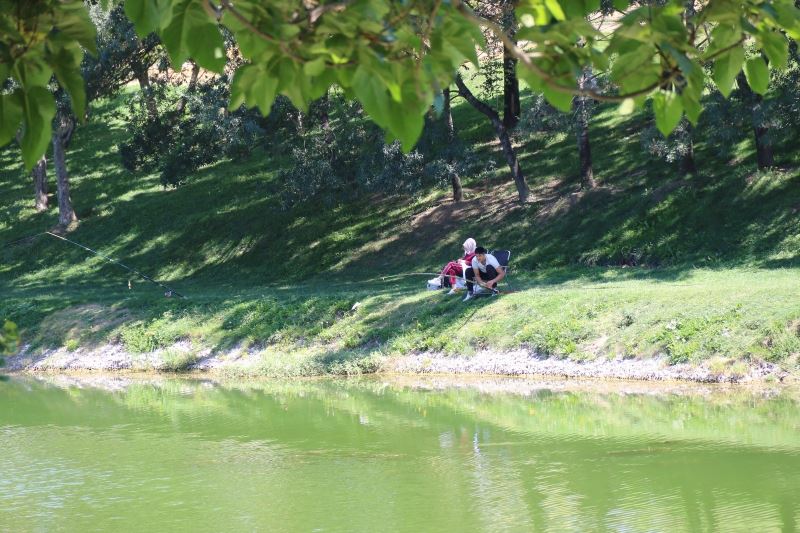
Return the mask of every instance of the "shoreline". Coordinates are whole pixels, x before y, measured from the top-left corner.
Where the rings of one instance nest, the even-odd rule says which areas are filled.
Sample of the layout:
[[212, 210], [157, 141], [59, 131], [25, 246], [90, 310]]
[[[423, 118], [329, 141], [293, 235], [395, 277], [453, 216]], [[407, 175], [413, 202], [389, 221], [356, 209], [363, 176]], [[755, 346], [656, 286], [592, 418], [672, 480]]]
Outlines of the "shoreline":
[[44, 350], [38, 354], [29, 353], [29, 347], [23, 347], [20, 353], [6, 358], [6, 365], [0, 371], [9, 374], [89, 374], [96, 373], [129, 374], [142, 373], [171, 375], [254, 378], [295, 378], [334, 375], [387, 375], [448, 376], [467, 379], [471, 377], [522, 377], [577, 380], [588, 379], [651, 382], [727, 383], [732, 384], [763, 383], [798, 383], [797, 376], [769, 362], [748, 363], [717, 360], [669, 365], [665, 358], [598, 359], [583, 361], [541, 356], [526, 350], [483, 350], [470, 356], [450, 355], [432, 352], [393, 356], [368, 354], [346, 366], [305, 363], [265, 364], [265, 353], [269, 362], [270, 352], [237, 349], [214, 353], [209, 349], [198, 351], [188, 343], [178, 343], [170, 347], [147, 353], [130, 353], [121, 344], [108, 344], [88, 349], [83, 347], [73, 351], [63, 348]]

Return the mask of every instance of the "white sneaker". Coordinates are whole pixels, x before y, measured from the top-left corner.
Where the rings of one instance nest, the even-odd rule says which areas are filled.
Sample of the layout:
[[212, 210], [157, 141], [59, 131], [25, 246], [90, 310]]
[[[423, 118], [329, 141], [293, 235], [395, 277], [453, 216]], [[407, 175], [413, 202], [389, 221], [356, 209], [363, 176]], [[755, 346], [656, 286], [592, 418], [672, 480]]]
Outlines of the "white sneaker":
[[475, 286], [473, 292], [475, 296], [484, 294], [488, 292], [488, 290], [481, 286]]
[[470, 300], [475, 296], [471, 293], [467, 293], [467, 294], [463, 300], [465, 302]]
[[455, 288], [451, 288], [447, 295], [453, 295], [458, 293], [459, 291]]

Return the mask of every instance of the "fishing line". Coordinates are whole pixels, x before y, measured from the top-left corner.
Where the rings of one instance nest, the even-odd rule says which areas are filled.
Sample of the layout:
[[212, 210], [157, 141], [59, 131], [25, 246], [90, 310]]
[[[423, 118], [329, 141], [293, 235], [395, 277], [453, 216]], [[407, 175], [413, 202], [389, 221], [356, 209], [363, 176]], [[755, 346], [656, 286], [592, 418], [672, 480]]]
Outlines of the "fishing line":
[[[166, 295], [182, 298], [187, 297], [166, 285], [121, 262], [79, 243], [48, 231], [16, 239], [5, 244], [1, 248], [6, 248], [24, 241], [28, 241], [43, 235], [48, 235], [81, 248], [106, 261], [114, 264], [131, 272], [145, 280], [166, 289]], [[538, 286], [516, 289], [496, 290], [496, 294], [507, 294], [528, 291], [536, 291], [549, 292], [573, 290], [609, 290], [627, 288], [632, 288], [618, 283], [598, 286], [588, 286], [584, 285], [555, 287], [551, 286]], [[383, 276], [364, 281], [368, 283], [376, 281], [390, 281], [397, 278], [412, 276], [440, 276], [442, 272], [410, 272]], [[669, 287], [695, 287], [703, 284], [670, 284]], [[296, 287], [303, 286], [297, 283]]]
[[36, 237], [44, 235], [48, 235], [55, 238], [71, 244], [87, 251], [110, 263], [114, 264], [138, 276], [143, 279], [166, 289], [165, 296], [172, 297], [187, 298], [185, 296], [166, 285], [121, 262], [103, 254], [84, 245], [51, 232], [47, 231], [41, 233], [18, 239], [4, 245], [3, 248], [9, 247], [20, 242], [27, 240], [31, 240]]

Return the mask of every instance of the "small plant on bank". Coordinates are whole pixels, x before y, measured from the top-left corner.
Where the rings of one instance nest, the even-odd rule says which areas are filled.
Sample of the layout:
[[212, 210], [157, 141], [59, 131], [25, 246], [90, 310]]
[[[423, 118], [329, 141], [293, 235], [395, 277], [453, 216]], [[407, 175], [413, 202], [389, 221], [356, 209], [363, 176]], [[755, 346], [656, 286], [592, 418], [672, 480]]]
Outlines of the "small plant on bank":
[[198, 357], [196, 351], [186, 351], [169, 348], [164, 350], [161, 356], [161, 361], [160, 370], [168, 372], [182, 372], [186, 371], [197, 361]]
[[74, 338], [70, 338], [65, 342], [64, 347], [68, 352], [73, 352], [77, 350], [80, 346], [80, 344], [78, 340]]
[[135, 353], [148, 353], [169, 346], [178, 340], [176, 335], [163, 328], [158, 327], [153, 324], [149, 325], [140, 324], [123, 329], [120, 335], [121, 340], [126, 349]]

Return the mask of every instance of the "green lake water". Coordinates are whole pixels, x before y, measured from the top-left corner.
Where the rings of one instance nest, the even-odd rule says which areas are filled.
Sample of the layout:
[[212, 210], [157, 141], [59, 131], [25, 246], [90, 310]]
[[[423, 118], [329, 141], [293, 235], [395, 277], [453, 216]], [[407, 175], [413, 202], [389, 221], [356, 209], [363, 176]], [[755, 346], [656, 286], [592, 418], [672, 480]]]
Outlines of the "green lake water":
[[757, 390], [684, 387], [678, 390], [634, 384], [584, 384], [576, 388], [557, 383], [506, 380], [465, 382], [392, 378], [225, 383], [191, 380], [104, 378], [13, 378], [0, 384], [0, 531], [457, 531], [793, 531], [800, 526], [800, 392], [791, 389]]

